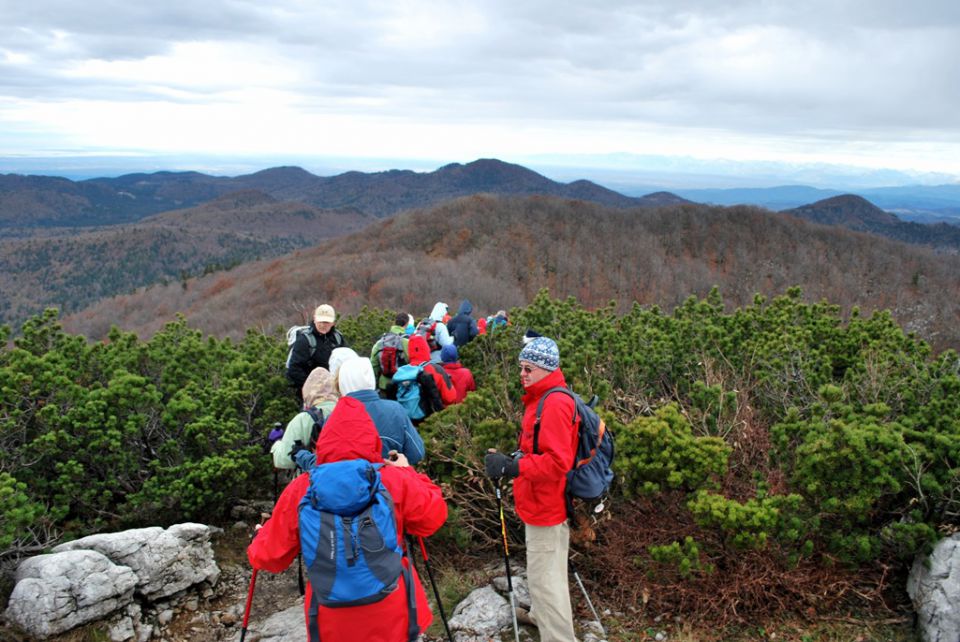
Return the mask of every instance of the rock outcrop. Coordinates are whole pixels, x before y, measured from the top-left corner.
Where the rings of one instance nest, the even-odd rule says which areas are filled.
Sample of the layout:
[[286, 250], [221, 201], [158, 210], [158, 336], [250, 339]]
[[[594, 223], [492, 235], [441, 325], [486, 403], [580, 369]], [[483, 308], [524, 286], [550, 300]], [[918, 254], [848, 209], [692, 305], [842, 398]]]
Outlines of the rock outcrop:
[[5, 613], [7, 619], [37, 639], [44, 639], [90, 622], [110, 617], [109, 634], [113, 641], [149, 638], [153, 627], [141, 621], [142, 607], [176, 596], [189, 588], [202, 584], [208, 587], [215, 585], [220, 575], [210, 542], [212, 528], [198, 524], [181, 524], [165, 529], [155, 527], [87, 537], [55, 547], [52, 553], [26, 559], [18, 567], [15, 578], [16, 582]]
[[951, 537], [941, 540], [928, 557], [920, 556], [915, 560], [908, 580], [907, 589], [917, 614], [917, 622], [922, 638], [927, 642], [955, 642], [960, 639], [960, 575], [960, 533], [955, 533]]

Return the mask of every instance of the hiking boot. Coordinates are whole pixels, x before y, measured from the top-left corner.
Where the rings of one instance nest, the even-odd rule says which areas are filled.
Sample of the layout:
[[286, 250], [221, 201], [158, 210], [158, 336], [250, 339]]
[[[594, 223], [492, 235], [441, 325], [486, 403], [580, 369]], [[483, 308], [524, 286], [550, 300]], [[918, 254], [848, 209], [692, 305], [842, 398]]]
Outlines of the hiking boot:
[[528, 610], [522, 607], [518, 606], [515, 609], [516, 618], [518, 623], [536, 626], [536, 622]]

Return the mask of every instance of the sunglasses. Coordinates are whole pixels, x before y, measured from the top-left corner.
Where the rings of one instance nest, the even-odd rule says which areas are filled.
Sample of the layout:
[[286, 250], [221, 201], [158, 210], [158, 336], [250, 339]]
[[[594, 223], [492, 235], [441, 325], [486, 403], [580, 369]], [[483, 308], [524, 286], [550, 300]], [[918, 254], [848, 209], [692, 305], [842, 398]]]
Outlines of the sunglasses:
[[521, 365], [520, 367], [520, 371], [525, 374], [529, 374], [533, 373], [535, 369], [533, 366], [525, 365]]

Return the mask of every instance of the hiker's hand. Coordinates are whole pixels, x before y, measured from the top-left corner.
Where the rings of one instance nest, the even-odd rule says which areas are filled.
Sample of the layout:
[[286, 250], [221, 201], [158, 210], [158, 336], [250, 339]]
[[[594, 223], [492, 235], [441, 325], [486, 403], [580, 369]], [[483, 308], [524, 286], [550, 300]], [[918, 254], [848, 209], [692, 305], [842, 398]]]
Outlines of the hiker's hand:
[[394, 466], [399, 467], [409, 467], [410, 465], [408, 460], [406, 456], [402, 453], [398, 453], [395, 451], [391, 451], [388, 458], [385, 462], [386, 465]]
[[499, 452], [493, 452], [486, 455], [484, 459], [485, 469], [486, 476], [492, 479], [499, 479], [503, 477], [514, 478], [519, 475], [519, 461]]
[[269, 434], [267, 439], [271, 442], [275, 442], [282, 438], [284, 434], [284, 428], [274, 428]]
[[315, 466], [316, 460], [315, 454], [306, 449], [303, 449], [295, 454], [293, 458], [297, 465], [302, 471], [307, 472]]

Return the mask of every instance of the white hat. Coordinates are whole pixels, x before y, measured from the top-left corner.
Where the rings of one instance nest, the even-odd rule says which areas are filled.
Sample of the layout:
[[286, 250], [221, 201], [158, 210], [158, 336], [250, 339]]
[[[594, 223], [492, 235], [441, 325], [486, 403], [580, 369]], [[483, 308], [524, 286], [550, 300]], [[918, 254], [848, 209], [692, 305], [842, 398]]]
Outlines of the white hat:
[[315, 309], [314, 316], [315, 322], [324, 322], [335, 323], [336, 317], [334, 308], [328, 304], [322, 304]]

